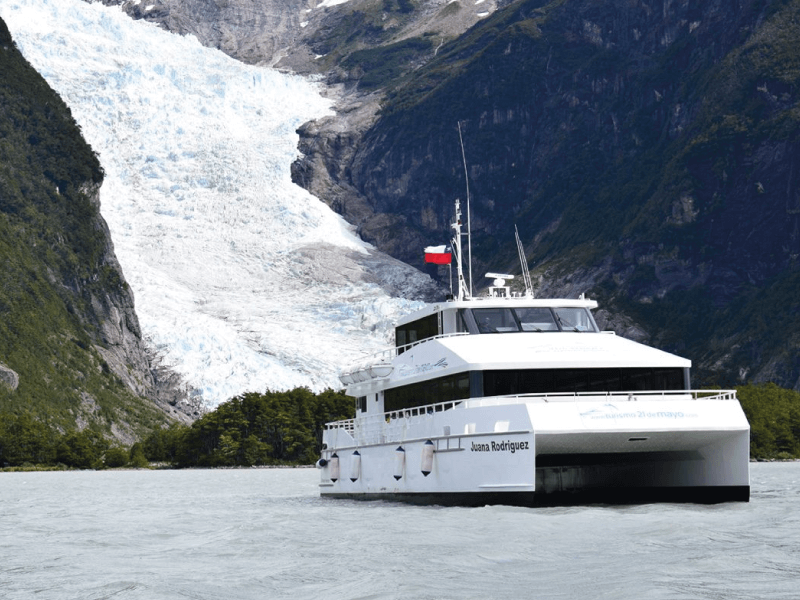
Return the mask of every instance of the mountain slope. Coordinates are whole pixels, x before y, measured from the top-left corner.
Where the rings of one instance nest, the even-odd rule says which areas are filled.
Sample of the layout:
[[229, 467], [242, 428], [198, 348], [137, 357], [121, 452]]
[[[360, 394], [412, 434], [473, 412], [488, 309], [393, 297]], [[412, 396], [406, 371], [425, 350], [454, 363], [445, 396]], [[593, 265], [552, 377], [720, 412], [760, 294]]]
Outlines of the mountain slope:
[[144, 350], [132, 296], [115, 257], [108, 230], [98, 210], [98, 190], [104, 175], [96, 156], [83, 139], [68, 108], [19, 53], [4, 21], [0, 20], [0, 265], [0, 362], [5, 366], [5, 384], [0, 383], [0, 411], [26, 411], [62, 430], [92, 425], [127, 442], [139, 433], [169, 421], [164, 411], [177, 415], [165, 400], [157, 408], [158, 391]]

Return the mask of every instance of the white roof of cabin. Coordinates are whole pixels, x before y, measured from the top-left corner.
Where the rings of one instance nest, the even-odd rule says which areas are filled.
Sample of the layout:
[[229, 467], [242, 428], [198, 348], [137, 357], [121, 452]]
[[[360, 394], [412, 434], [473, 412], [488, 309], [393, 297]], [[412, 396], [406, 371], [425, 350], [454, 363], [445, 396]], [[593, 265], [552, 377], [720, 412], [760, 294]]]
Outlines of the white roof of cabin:
[[660, 367], [691, 368], [690, 360], [611, 334], [562, 332], [519, 332], [495, 334], [465, 335], [436, 339], [415, 346], [396, 358], [394, 362], [396, 367], [390, 378], [392, 385], [404, 385], [443, 375], [470, 370], [542, 369], [641, 368]]
[[521, 333], [468, 335], [441, 339], [439, 343], [475, 369], [483, 369], [558, 368], [652, 367], [691, 367], [690, 360], [611, 334], [562, 332], [519, 332]]

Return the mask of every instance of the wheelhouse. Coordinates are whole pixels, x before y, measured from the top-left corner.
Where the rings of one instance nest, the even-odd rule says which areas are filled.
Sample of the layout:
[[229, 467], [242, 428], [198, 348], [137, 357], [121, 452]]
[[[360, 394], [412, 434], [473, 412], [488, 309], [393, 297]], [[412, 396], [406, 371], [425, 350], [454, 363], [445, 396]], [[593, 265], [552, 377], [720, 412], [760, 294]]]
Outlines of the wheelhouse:
[[530, 332], [542, 333], [563, 332], [599, 333], [599, 329], [589, 309], [584, 306], [485, 306], [472, 308], [458, 308], [434, 312], [425, 316], [397, 326], [395, 330], [395, 340], [398, 354], [404, 352], [409, 346], [434, 337], [451, 333], [488, 334]]
[[[412, 371], [402, 354], [415, 348], [410, 364], [428, 361], [419, 357], [427, 351], [418, 344], [437, 339], [444, 344], [464, 350], [467, 342], [448, 344], [446, 338], [456, 335], [477, 336], [487, 336], [483, 354], [493, 356], [492, 348], [515, 347], [513, 361], [482, 364], [480, 358], [464, 359], [460, 367], [453, 365], [434, 377], [440, 363], [434, 364], [425, 376], [417, 376], [411, 379], [394, 376], [371, 388], [377, 410], [388, 412], [437, 403], [493, 396], [532, 394], [565, 394], [593, 392], [690, 390], [689, 362], [675, 356], [666, 366], [655, 360], [643, 363], [621, 357], [617, 361], [613, 351], [597, 351], [597, 347], [606, 348], [606, 336], [614, 333], [600, 331], [591, 313], [596, 303], [590, 300], [538, 300], [527, 298], [506, 298], [485, 300], [457, 301], [431, 306], [399, 323], [395, 330], [396, 338], [395, 354], [399, 372]], [[568, 365], [554, 363], [556, 356], [574, 350], [577, 345], [588, 352]], [[603, 357], [599, 364], [581, 364], [588, 356], [589, 349]], [[531, 349], [536, 345], [548, 348], [534, 353]], [[520, 335], [536, 336], [525, 343]], [[366, 412], [367, 405], [362, 399], [360, 412]], [[582, 335], [572, 338], [562, 337], [558, 334]], [[593, 342], [582, 336], [596, 334]]]

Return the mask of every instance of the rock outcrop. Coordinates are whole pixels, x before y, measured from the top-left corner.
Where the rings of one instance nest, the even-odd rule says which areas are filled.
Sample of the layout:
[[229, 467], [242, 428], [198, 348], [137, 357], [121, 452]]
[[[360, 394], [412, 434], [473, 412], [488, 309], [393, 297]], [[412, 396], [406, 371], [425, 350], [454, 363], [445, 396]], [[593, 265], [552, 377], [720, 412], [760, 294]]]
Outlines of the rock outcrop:
[[8, 390], [12, 392], [16, 390], [19, 384], [19, 377], [17, 373], [0, 362], [0, 385], [5, 385]]

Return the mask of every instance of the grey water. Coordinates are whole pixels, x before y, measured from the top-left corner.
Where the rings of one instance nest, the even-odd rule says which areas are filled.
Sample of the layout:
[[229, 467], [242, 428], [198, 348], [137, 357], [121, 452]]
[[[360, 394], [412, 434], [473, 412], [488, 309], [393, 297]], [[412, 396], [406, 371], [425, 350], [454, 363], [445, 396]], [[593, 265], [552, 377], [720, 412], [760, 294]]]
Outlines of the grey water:
[[362, 502], [318, 498], [318, 472], [313, 469], [279, 469], [0, 473], [0, 599], [44, 599], [196, 599], [483, 599], [800, 599], [800, 463], [753, 463], [751, 502], [710, 505], [663, 504], [529, 509], [497, 506], [479, 508], [423, 507], [386, 502]]

